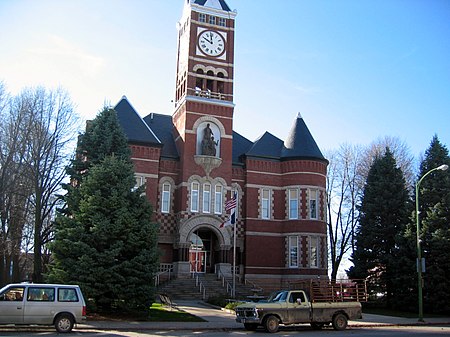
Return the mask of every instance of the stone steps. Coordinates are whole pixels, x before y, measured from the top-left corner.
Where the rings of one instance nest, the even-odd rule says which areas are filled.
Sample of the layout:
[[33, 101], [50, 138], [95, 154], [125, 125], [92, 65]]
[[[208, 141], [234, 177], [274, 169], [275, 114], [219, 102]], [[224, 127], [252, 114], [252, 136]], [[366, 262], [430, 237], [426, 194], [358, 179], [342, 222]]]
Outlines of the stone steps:
[[[196, 286], [196, 282], [194, 278], [181, 278], [179, 279], [174, 279], [162, 285], [157, 288], [157, 293], [167, 294], [172, 300], [202, 300], [203, 296], [198, 286]], [[200, 274], [199, 278], [206, 290], [205, 292], [206, 298], [215, 297], [231, 298], [231, 296], [223, 285], [223, 281], [219, 279], [213, 274]], [[252, 295], [251, 286], [242, 284], [236, 280], [235, 288], [236, 292], [235, 299], [245, 300], [247, 296]], [[232, 278], [226, 279], [232, 287]]]

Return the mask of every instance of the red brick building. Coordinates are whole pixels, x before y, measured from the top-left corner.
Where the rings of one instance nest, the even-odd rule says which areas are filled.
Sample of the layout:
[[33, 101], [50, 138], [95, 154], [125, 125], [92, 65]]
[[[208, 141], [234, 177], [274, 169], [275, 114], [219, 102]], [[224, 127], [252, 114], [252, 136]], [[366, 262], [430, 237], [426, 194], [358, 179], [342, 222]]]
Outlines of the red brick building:
[[[142, 119], [125, 97], [115, 107], [122, 125], [128, 137], [139, 185], [145, 183], [147, 196], [154, 207], [156, 221], [160, 224], [159, 245], [161, 252], [161, 268], [171, 268], [177, 277], [187, 277], [193, 272], [210, 273], [220, 270], [226, 274], [231, 272], [233, 261], [233, 246], [236, 241], [236, 272], [248, 279], [261, 283], [283, 283], [287, 281], [327, 275], [326, 184], [327, 163], [302, 118], [298, 116], [294, 121], [288, 137], [284, 141], [267, 132], [253, 142], [233, 130], [233, 118], [234, 110], [233, 95], [235, 16], [224, 0], [186, 0], [182, 17], [178, 24], [178, 47], [175, 104], [172, 116], [152, 113]], [[237, 196], [236, 216], [237, 222], [235, 241], [232, 226], [221, 228], [221, 224], [229, 218], [225, 205], [235, 192]]]

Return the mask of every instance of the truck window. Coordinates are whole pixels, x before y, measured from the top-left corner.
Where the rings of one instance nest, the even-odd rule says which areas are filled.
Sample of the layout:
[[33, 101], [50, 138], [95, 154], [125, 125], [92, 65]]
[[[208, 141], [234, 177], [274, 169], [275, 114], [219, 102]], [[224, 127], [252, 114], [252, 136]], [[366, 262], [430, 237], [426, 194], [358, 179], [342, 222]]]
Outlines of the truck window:
[[300, 299], [301, 303], [305, 303], [306, 302], [305, 299], [303, 292], [294, 292], [296, 293], [291, 293], [289, 301], [291, 303], [297, 303], [297, 300]]
[[55, 297], [55, 290], [54, 288], [34, 287], [29, 287], [28, 290], [27, 300], [30, 301], [43, 301], [45, 302], [54, 301]]
[[75, 289], [73, 288], [62, 288], [58, 289], [58, 301], [61, 302], [78, 302], [78, 297]]
[[272, 300], [272, 302], [285, 302], [287, 298], [288, 292], [286, 291], [281, 291], [283, 292], [279, 292]]

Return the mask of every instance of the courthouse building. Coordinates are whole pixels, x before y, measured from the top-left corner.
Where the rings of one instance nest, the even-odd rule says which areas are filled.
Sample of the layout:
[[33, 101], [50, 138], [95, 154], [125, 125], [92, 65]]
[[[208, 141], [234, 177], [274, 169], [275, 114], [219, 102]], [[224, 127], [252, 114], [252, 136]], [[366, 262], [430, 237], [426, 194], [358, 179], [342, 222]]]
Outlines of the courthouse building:
[[[160, 225], [158, 242], [161, 253], [161, 270], [170, 269], [176, 277], [188, 277], [193, 273], [230, 273], [235, 260], [236, 272], [242, 277], [259, 283], [284, 284], [288, 281], [327, 275], [326, 182], [327, 163], [301, 116], [294, 117], [287, 139], [282, 140], [268, 132], [261, 132], [262, 136], [253, 142], [232, 129], [235, 105], [233, 101], [234, 72], [235, 14], [224, 0], [185, 0], [184, 10], [178, 25], [178, 43], [175, 102], [172, 115], [151, 113], [143, 117], [124, 96], [115, 108], [121, 124], [128, 138], [139, 184], [146, 184], [146, 195], [154, 208], [155, 220]], [[236, 194], [236, 231], [230, 226], [222, 226], [230, 217], [226, 204]], [[233, 255], [234, 242], [237, 251]]]

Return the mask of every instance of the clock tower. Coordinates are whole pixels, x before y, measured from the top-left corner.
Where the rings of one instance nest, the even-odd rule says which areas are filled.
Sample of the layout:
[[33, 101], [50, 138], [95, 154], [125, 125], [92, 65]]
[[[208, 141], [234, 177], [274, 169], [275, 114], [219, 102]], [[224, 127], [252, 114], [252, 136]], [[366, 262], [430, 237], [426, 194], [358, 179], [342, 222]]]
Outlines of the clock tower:
[[178, 24], [178, 47], [175, 100], [175, 109], [173, 115], [174, 128], [176, 143], [180, 156], [182, 179], [185, 183], [193, 174], [203, 177], [221, 176], [229, 185], [231, 181], [233, 109], [234, 37], [235, 18], [236, 13], [230, 9], [224, 0], [186, 0], [181, 20]]

